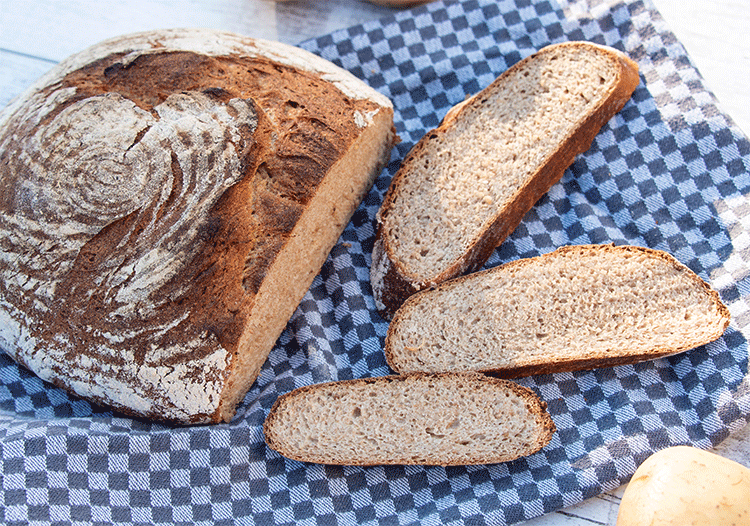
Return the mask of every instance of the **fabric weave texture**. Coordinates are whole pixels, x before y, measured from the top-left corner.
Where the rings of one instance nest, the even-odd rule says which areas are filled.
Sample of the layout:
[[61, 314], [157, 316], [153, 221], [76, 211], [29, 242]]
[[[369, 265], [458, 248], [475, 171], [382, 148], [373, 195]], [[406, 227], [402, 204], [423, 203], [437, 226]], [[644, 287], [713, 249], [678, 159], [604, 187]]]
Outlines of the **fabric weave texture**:
[[[686, 53], [649, 0], [468, 0], [430, 3], [383, 20], [346, 29], [300, 45], [344, 67], [393, 100], [399, 143], [391, 160], [356, 213], [282, 335], [232, 423], [188, 428], [130, 419], [83, 401], [43, 382], [0, 352], [0, 524], [98, 524], [497, 525], [514, 524], [576, 503], [625, 483], [645, 457], [664, 447], [685, 443], [706, 449], [717, 444], [750, 419], [747, 338], [750, 334], [750, 142], [719, 106]], [[621, 49], [640, 65], [641, 82], [630, 101], [598, 134], [590, 150], [581, 155], [487, 262], [486, 267], [549, 252], [562, 245], [589, 243], [633, 244], [668, 251], [718, 290], [734, 319], [721, 340], [670, 358], [633, 365], [518, 379], [545, 399], [558, 430], [550, 444], [537, 454], [504, 464], [450, 468], [417, 466], [335, 467], [286, 460], [265, 446], [261, 425], [277, 397], [293, 388], [319, 382], [391, 374], [382, 351], [388, 323], [377, 315], [368, 281], [376, 214], [391, 178], [409, 149], [455, 105], [483, 88], [511, 65], [548, 44], [570, 40], [587, 40]]]

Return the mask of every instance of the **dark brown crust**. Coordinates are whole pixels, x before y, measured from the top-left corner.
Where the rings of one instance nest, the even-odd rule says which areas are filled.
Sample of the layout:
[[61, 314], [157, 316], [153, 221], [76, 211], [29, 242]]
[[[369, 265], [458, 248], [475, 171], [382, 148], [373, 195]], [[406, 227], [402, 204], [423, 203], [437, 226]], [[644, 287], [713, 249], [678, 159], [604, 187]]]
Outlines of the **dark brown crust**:
[[[689, 278], [711, 299], [724, 323], [704, 344], [719, 338], [729, 325], [731, 317], [730, 312], [716, 291], [690, 269], [666, 252], [645, 247], [623, 245], [606, 244], [602, 245], [574, 245], [561, 247], [550, 253], [535, 257], [517, 260], [469, 275], [459, 277], [434, 287], [434, 290], [455, 286], [467, 280], [481, 279], [484, 274], [503, 272], [513, 267], [531, 265], [543, 265], [546, 260], [560, 253], [580, 253], [584, 251], [615, 251], [646, 254], [650, 257], [657, 258], [677, 269]], [[584, 359], [559, 359], [510, 368], [500, 368], [484, 369], [477, 371], [501, 378], [509, 379], [535, 375], [584, 370], [636, 363], [674, 355], [694, 348], [700, 344], [686, 342], [680, 345], [662, 348], [655, 348], [651, 352], [639, 354], [618, 355], [618, 349], [610, 349], [607, 356]], [[394, 357], [389, 337], [392, 330], [396, 328], [411, 305], [428, 298], [429, 291], [421, 291], [407, 299], [400, 309], [393, 316], [385, 342], [385, 354], [387, 363], [396, 372], [402, 372], [399, 364]]]
[[[305, 456], [292, 454], [284, 448], [282, 438], [274, 432], [276, 428], [275, 422], [280, 412], [297, 398], [312, 395], [319, 389], [333, 385], [344, 390], [350, 385], [375, 385], [407, 381], [411, 379], [428, 378], [440, 379], [461, 376], [497, 386], [515, 393], [526, 401], [531, 415], [540, 420], [542, 425], [536, 442], [531, 449], [523, 454], [530, 455], [539, 451], [551, 440], [557, 428], [547, 410], [547, 403], [541, 399], [530, 389], [507, 380], [472, 372], [444, 372], [442, 373], [416, 373], [405, 375], [394, 375], [329, 382], [301, 387], [280, 396], [273, 405], [264, 423], [264, 436], [268, 447], [288, 458], [300, 461], [336, 465], [349, 465], [366, 466], [383, 465], [383, 463], [374, 463], [366, 459], [354, 459], [349, 463], [343, 463], [309, 453]], [[458, 464], [447, 462], [431, 464], [444, 466], [482, 464], [487, 462], [471, 462]], [[404, 465], [410, 462], [395, 458], [390, 464]], [[512, 459], [504, 458], [496, 462], [504, 462]]]
[[[535, 58], [543, 50], [528, 57], [516, 64], [481, 92], [450, 111], [438, 128], [426, 134], [412, 149], [392, 181], [379, 213], [379, 222], [376, 235], [387, 270], [383, 276], [383, 284], [373, 284], [373, 290], [380, 289], [383, 293], [378, 299], [386, 308], [378, 310], [384, 318], [389, 319], [406, 298], [415, 292], [480, 268], [495, 250], [517, 226], [538, 200], [557, 182], [579, 154], [588, 150], [593, 140], [600, 130], [627, 102], [640, 81], [637, 64], [620, 52], [608, 49], [620, 64], [620, 73], [612, 91], [588, 117], [583, 124], [558, 147], [557, 152], [528, 182], [517, 194], [509, 206], [500, 211], [490, 226], [471, 244], [469, 249], [450, 267], [425, 283], [420, 283], [393, 254], [388, 237], [383, 235], [383, 224], [387, 215], [391, 212], [392, 203], [399, 190], [401, 180], [408, 176], [411, 164], [420, 157], [428, 142], [434, 137], [445, 132], [461, 115], [467, 106], [481, 104], [483, 94], [489, 92], [509, 74]], [[577, 46], [590, 45], [583, 42], [561, 44]]]
[[[2, 250], [24, 254], [11, 265], [0, 263], [0, 270], [25, 275], [32, 281], [57, 284], [49, 298], [0, 279], [0, 298], [13, 308], [18, 326], [29, 332], [33, 348], [8, 349], [15, 359], [59, 386], [132, 415], [189, 423], [215, 422], [232, 416], [235, 407], [190, 411], [203, 404], [200, 394], [187, 409], [164, 394], [164, 380], [139, 384], [140, 396], [153, 401], [152, 409], [136, 409], [117, 399], [83, 393], [73, 388], [98, 374], [126, 383], [139, 383], [139, 369], [146, 365], [168, 371], [187, 363], [201, 364], [201, 372], [187, 371], [180, 380], [214, 386], [229, 384], [247, 323], [255, 311], [256, 296], [268, 270], [295, 230], [329, 175], [354, 152], [351, 148], [372, 122], [392, 121], [392, 109], [377, 98], [352, 91], [326, 79], [316, 66], [281, 60], [293, 47], [255, 47], [256, 41], [218, 32], [187, 31], [198, 50], [163, 48], [162, 40], [182, 31], [143, 33], [133, 40], [139, 51], [98, 53], [87, 63], [65, 61], [56, 80], [27, 93], [27, 97], [56, 97], [54, 108], [38, 123], [25, 121], [22, 104], [9, 116], [0, 132], [0, 231], [14, 232], [22, 241], [33, 237], [2, 217], [35, 220], [36, 214], [51, 222], [84, 224], [89, 229], [74, 239], [82, 245], [75, 256], [54, 253], [67, 241], [25, 226], [41, 238], [16, 246], [12, 237], [3, 235]], [[154, 122], [139, 132], [128, 149], [116, 151], [124, 158], [164, 119], [157, 107], [179, 97], [200, 101], [238, 128], [214, 126], [217, 136], [179, 131], [172, 140], [161, 138], [156, 150], [169, 152], [164, 163], [155, 155], [139, 178], [154, 181], [152, 173], [164, 168], [172, 187], [158, 188], [133, 210], [111, 212], [103, 206], [78, 207], [73, 218], [54, 202], [46, 207], [34, 205], [34, 198], [44, 203], [47, 186], [93, 195], [84, 168], [74, 175], [58, 171], [55, 161], [81, 158], [64, 132], [95, 119], [81, 117], [61, 132], [59, 151], [29, 152], [24, 141], [68, 110], [76, 111], [79, 103], [114, 98], [135, 106], [139, 115], [152, 116]], [[150, 287], [147, 298], [124, 317], [121, 301], [113, 299], [127, 280], [111, 284], [112, 267], [128, 268], [156, 247], [174, 247], [195, 224], [194, 242], [182, 253], [177, 271]], [[394, 140], [392, 129], [379, 138], [384, 146], [356, 177], [352, 185], [365, 185], [370, 168], [380, 171]], [[201, 49], [202, 38], [242, 42], [223, 55]], [[53, 372], [32, 363], [48, 349], [59, 349], [68, 359], [49, 358]], [[25, 163], [32, 156], [41, 178], [23, 186], [31, 170]], [[219, 181], [202, 194], [195, 187], [209, 175]], [[87, 371], [68, 369], [67, 362], [87, 358]], [[230, 358], [215, 366], [205, 358], [222, 351]], [[94, 196], [97, 205], [114, 201], [109, 193]], [[219, 164], [224, 156], [238, 159], [237, 164]], [[201, 200], [200, 212], [183, 203]], [[121, 191], [128, 206], [134, 192]], [[329, 243], [322, 235], [309, 243]], [[176, 104], [168, 109], [178, 113], [184, 109]], [[97, 116], [112, 119], [103, 109]], [[138, 179], [128, 172], [122, 180]], [[366, 115], [377, 115], [368, 124]], [[112, 140], [113, 152], [120, 144]]]

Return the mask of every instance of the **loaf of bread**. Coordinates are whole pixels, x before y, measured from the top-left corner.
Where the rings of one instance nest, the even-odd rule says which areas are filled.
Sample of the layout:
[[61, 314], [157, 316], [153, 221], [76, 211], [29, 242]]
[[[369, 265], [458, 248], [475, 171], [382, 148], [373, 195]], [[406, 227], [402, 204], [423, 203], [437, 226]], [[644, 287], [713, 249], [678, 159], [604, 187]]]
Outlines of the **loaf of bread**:
[[265, 439], [270, 447], [288, 458], [309, 462], [344, 465], [417, 464], [432, 465], [460, 465], [498, 463], [532, 454], [547, 445], [555, 431], [555, 426], [542, 401], [529, 389], [508, 381], [473, 373], [444, 373], [391, 376], [333, 382], [303, 387], [281, 396], [270, 411], [264, 425]]
[[438, 128], [427, 133], [410, 152], [395, 175], [378, 214], [377, 235], [372, 254], [371, 281], [376, 307], [388, 319], [407, 297], [418, 291], [479, 268], [494, 250], [516, 227], [522, 218], [561, 176], [577, 155], [587, 150], [599, 130], [627, 102], [639, 81], [637, 65], [619, 51], [585, 42], [571, 42], [549, 46], [517, 63], [481, 92], [451, 110]]
[[538, 257], [519, 260], [453, 280], [410, 297], [397, 312], [389, 327], [385, 347], [388, 364], [397, 372], [468, 371], [492, 372], [507, 378], [631, 363], [676, 354], [710, 342], [720, 337], [729, 324], [730, 314], [715, 291], [688, 268], [664, 252], [632, 246], [583, 245], [565, 247]]
[[130, 35], [103, 42], [62, 62], [0, 113], [0, 347], [39, 376], [85, 398], [134, 415], [190, 424], [231, 419], [287, 322], [374, 179], [388, 159], [394, 140], [392, 103], [352, 75], [317, 56], [290, 46], [207, 30], [165, 30]]

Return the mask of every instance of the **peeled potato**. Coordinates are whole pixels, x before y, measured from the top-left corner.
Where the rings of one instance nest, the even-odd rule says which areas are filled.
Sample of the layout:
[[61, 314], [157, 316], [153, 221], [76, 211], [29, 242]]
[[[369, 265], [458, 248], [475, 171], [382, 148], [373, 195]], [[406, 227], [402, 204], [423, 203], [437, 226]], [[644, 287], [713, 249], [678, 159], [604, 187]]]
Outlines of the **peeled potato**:
[[750, 470], [738, 463], [709, 452], [686, 446], [674, 446], [653, 454], [637, 469], [625, 491], [619, 509], [617, 526], [661, 526], [750, 525]]

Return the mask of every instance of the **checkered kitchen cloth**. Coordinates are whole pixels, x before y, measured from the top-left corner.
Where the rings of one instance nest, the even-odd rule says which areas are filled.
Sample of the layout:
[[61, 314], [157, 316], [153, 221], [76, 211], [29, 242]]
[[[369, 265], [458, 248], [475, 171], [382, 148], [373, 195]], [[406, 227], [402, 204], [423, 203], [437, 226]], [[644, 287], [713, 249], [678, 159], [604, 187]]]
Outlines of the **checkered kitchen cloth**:
[[[717, 106], [684, 50], [648, 0], [601, 1], [509, 0], [473, 0], [461, 3], [433, 3], [384, 20], [344, 30], [302, 45], [351, 71], [393, 100], [402, 143], [349, 225], [270, 356], [234, 420], [229, 424], [182, 429], [129, 419], [93, 406], [43, 382], [0, 353], [0, 522], [10, 524], [290, 524], [306, 525], [513, 524], [578, 502], [626, 482], [640, 462], [656, 450], [681, 443], [710, 448], [744, 424], [750, 413], [748, 370], [750, 222], [750, 142]], [[519, 379], [546, 400], [558, 430], [551, 443], [537, 454], [505, 464], [469, 467], [330, 467], [287, 460], [265, 447], [261, 427], [268, 410], [281, 393], [315, 382], [389, 374], [381, 349], [388, 325], [376, 314], [368, 277], [375, 214], [401, 158], [427, 130], [437, 125], [449, 107], [484, 87], [512, 64], [547, 44], [568, 40], [589, 40], [622, 49], [641, 65], [641, 83], [624, 109], [600, 132], [589, 151], [580, 157], [488, 261], [487, 266], [547, 252], [566, 244], [615, 242], [646, 246], [670, 252], [714, 286], [732, 311], [733, 322], [722, 339], [672, 358], [629, 366]]]

